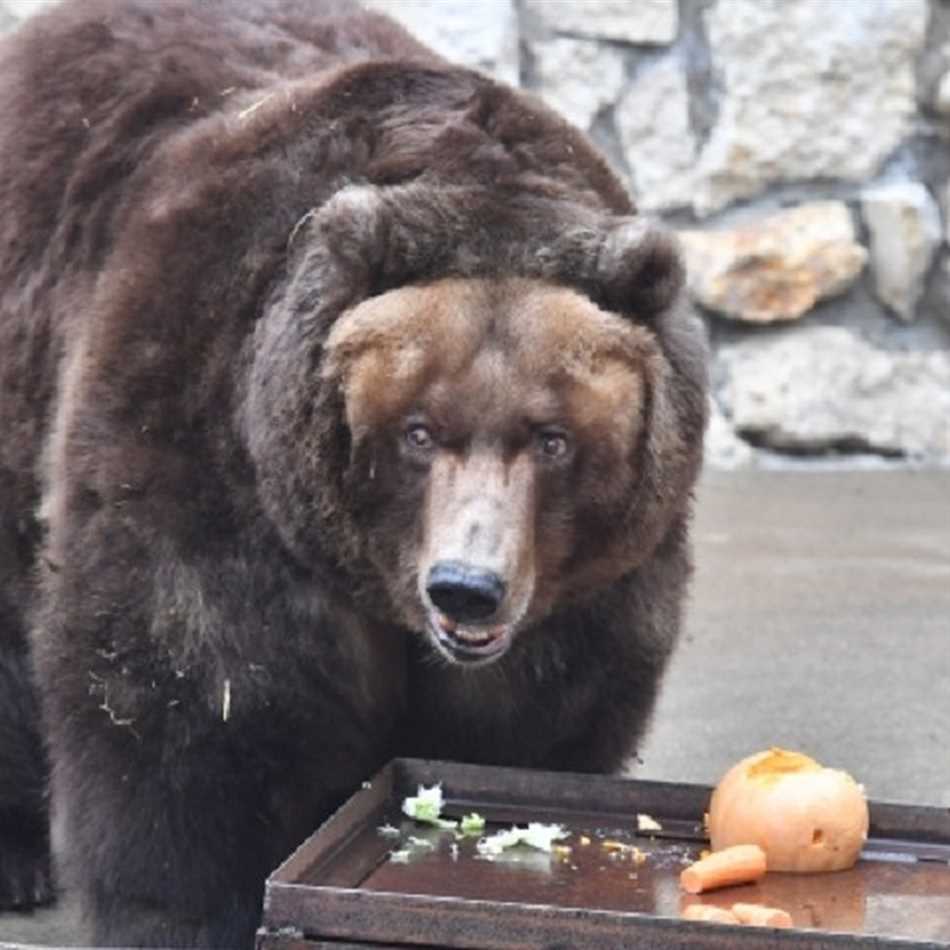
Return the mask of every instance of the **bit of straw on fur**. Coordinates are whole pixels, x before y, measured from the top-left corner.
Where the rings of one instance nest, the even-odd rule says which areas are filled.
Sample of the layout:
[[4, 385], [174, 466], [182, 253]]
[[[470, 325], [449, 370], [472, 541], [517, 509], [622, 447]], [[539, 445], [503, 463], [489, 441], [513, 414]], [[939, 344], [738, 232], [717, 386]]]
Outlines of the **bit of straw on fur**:
[[237, 118], [241, 121], [243, 121], [249, 117], [268, 101], [273, 97], [273, 93], [259, 100], [243, 110], [239, 112]]

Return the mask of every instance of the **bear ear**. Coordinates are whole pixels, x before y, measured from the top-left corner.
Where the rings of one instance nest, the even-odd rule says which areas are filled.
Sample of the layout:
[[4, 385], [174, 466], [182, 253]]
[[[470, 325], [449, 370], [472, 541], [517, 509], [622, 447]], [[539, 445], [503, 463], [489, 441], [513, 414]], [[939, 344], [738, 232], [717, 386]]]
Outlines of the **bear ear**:
[[434, 186], [421, 181], [381, 189], [370, 185], [349, 185], [299, 222], [288, 241], [290, 255], [302, 254], [291, 289], [300, 313], [329, 313], [407, 282], [423, 281], [439, 275], [476, 276], [514, 274], [573, 285], [608, 309], [644, 323], [655, 323], [673, 305], [683, 286], [684, 271], [676, 238], [661, 225], [642, 216], [610, 217], [573, 202], [474, 186]]
[[685, 275], [680, 248], [674, 235], [664, 227], [640, 216], [620, 219], [608, 225], [600, 246], [595, 269], [594, 280], [608, 309], [629, 315], [645, 322], [652, 322], [670, 309], [682, 291]]
[[308, 213], [294, 228], [288, 241], [289, 256], [301, 255], [296, 272], [321, 292], [322, 300], [310, 299], [307, 305], [348, 305], [416, 279], [425, 279], [451, 266], [465, 240], [466, 231], [470, 232], [471, 194], [467, 189], [438, 189], [413, 183], [384, 189], [369, 185], [350, 185], [337, 192], [323, 206]]
[[383, 203], [377, 190], [369, 187], [350, 187], [340, 191], [322, 207], [308, 212], [293, 229], [288, 240], [288, 253], [292, 256], [300, 252], [303, 266], [298, 268], [298, 274], [324, 294], [335, 290], [358, 299], [369, 292], [378, 263], [384, 253], [387, 236], [386, 217], [383, 212]]

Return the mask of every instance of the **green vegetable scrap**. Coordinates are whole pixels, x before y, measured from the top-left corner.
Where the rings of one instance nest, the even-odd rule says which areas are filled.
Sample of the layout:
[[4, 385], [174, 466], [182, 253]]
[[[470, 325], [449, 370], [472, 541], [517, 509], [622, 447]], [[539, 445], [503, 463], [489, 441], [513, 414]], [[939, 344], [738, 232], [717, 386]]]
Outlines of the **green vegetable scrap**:
[[568, 831], [560, 824], [546, 824], [534, 822], [525, 827], [514, 826], [507, 830], [500, 831], [493, 835], [482, 839], [476, 845], [479, 854], [486, 857], [495, 857], [510, 848], [520, 845], [525, 845], [541, 851], [552, 853], [554, 841], [560, 840], [568, 836]]
[[461, 818], [459, 829], [462, 835], [470, 835], [475, 836], [483, 834], [485, 827], [485, 821], [484, 817], [477, 813], [473, 812]]
[[445, 829], [453, 829], [457, 828], [457, 822], [440, 818], [443, 802], [441, 784], [427, 788], [420, 785], [416, 796], [411, 796], [404, 799], [402, 809], [405, 814], [419, 822], [428, 824]]

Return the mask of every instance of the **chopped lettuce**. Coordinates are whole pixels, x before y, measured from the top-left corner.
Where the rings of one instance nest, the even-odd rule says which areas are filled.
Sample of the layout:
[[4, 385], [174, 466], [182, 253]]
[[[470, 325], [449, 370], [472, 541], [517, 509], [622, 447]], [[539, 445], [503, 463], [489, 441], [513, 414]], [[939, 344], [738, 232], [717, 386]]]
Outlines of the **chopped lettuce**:
[[467, 835], [480, 835], [484, 833], [485, 827], [485, 818], [476, 812], [473, 812], [462, 817], [459, 826], [460, 834]]
[[553, 843], [568, 836], [567, 830], [561, 824], [548, 824], [533, 822], [526, 827], [513, 827], [482, 839], [476, 845], [479, 854], [485, 856], [497, 856], [507, 849], [523, 845], [548, 853], [552, 852]]
[[405, 814], [419, 822], [446, 829], [453, 829], [457, 827], [457, 822], [440, 818], [443, 802], [441, 785], [437, 784], [429, 788], [419, 785], [417, 796], [410, 796], [404, 799], [402, 809]]
[[662, 825], [651, 816], [647, 814], [639, 813], [637, 815], [638, 831], [643, 832], [657, 832], [663, 830]]

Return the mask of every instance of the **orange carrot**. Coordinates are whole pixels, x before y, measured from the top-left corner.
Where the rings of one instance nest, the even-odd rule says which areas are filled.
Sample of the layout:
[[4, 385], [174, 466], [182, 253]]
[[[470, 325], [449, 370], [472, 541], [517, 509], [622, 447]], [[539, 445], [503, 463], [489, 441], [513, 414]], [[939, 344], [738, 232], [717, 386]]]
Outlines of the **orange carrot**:
[[681, 918], [687, 920], [709, 922], [739, 924], [739, 919], [727, 910], [716, 906], [699, 904], [690, 904], [681, 911]]
[[779, 928], [791, 928], [792, 920], [789, 914], [784, 910], [750, 903], [737, 903], [732, 906], [731, 911], [735, 918], [743, 924], [757, 926], [767, 926]]
[[764, 851], [756, 845], [736, 845], [711, 854], [687, 867], [680, 873], [680, 886], [689, 893], [697, 894], [706, 891], [736, 884], [749, 883], [762, 879], [766, 871], [766, 857]]

